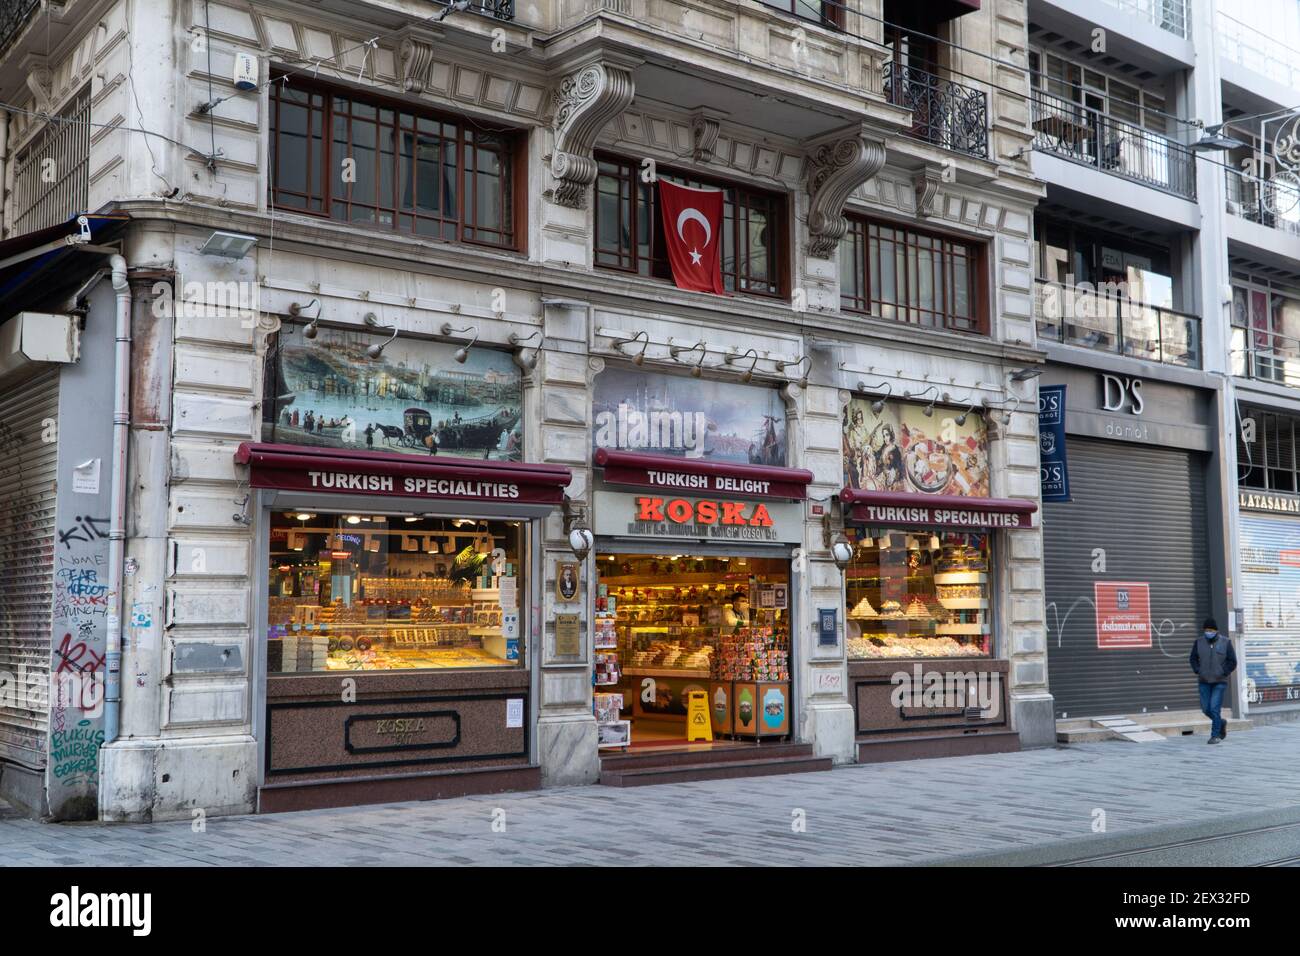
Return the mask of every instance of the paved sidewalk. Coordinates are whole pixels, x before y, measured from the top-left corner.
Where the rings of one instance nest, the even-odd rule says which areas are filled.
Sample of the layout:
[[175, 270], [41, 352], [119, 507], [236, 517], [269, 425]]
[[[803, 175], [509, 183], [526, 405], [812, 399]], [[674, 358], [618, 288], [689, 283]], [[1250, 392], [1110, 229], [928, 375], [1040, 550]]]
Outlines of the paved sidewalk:
[[[1107, 835], [1130, 834], [1141, 828], [1206, 823], [1225, 814], [1280, 810], [1300, 804], [1300, 721], [1235, 733], [1221, 746], [1207, 748], [1204, 735], [1150, 744], [1107, 742], [1019, 753], [846, 767], [833, 772], [623, 789], [596, 786], [357, 808], [208, 819], [205, 833], [193, 833], [189, 822], [142, 825], [53, 825], [0, 817], [0, 865], [279, 865], [652, 864], [692, 866], [749, 864], [836, 865], [927, 863], [972, 853], [995, 853], [1093, 837], [1094, 810], [1104, 811]], [[493, 832], [494, 809], [504, 810], [505, 832]], [[796, 811], [805, 814], [806, 831], [795, 832]]]

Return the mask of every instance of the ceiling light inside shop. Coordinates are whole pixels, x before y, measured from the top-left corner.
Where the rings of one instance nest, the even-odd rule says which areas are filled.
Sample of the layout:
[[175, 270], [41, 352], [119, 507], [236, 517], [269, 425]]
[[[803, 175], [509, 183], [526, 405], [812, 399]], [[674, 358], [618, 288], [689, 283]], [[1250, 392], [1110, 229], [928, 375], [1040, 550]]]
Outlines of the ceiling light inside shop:
[[349, 524], [355, 525], [360, 523], [362, 517], [355, 515], [348, 515], [345, 520]]
[[420, 517], [413, 515], [404, 517], [404, 522], [410, 523], [418, 521]]
[[299, 512], [294, 516], [301, 521], [305, 521], [316, 517], [315, 513]]

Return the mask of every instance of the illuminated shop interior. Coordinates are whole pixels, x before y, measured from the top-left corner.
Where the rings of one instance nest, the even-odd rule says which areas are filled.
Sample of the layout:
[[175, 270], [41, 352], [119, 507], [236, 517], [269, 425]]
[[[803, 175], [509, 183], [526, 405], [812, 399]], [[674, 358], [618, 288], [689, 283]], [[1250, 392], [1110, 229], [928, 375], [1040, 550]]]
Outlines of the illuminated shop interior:
[[982, 657], [991, 657], [989, 534], [985, 533], [861, 528], [847, 531], [853, 546], [853, 557], [846, 571], [846, 627], [848, 656], [851, 660]]
[[305, 511], [273, 512], [270, 531], [267, 613], [267, 672], [272, 676], [286, 673], [524, 666], [524, 644], [518, 609], [523, 599], [523, 526], [517, 521]]

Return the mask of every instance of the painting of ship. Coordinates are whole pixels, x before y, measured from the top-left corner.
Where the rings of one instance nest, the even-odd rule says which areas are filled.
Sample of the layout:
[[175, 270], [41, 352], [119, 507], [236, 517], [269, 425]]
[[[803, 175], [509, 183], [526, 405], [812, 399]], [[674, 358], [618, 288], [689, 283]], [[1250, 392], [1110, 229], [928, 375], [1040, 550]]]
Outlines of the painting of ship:
[[315, 339], [307, 339], [293, 327], [276, 334], [267, 351], [262, 429], [263, 441], [326, 447], [349, 447], [423, 454], [449, 453], [460, 456], [510, 460], [522, 460], [522, 391], [519, 371], [509, 354], [482, 347], [471, 350], [465, 363], [456, 363], [452, 344], [398, 338], [376, 359], [368, 356], [367, 348], [377, 340], [372, 332], [320, 328]]

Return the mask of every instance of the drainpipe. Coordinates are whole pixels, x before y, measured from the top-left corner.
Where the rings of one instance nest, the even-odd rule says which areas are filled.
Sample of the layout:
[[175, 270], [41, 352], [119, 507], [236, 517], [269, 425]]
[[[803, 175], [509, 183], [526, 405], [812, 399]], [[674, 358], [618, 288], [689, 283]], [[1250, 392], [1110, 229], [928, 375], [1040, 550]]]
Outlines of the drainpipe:
[[116, 336], [114, 373], [113, 456], [109, 542], [108, 590], [110, 601], [107, 616], [104, 728], [104, 743], [109, 744], [117, 738], [120, 724], [123, 588], [125, 540], [128, 440], [130, 420], [129, 393], [130, 389], [131, 311], [132, 296], [127, 276], [127, 263], [122, 255], [110, 255], [111, 278], [116, 294]]

